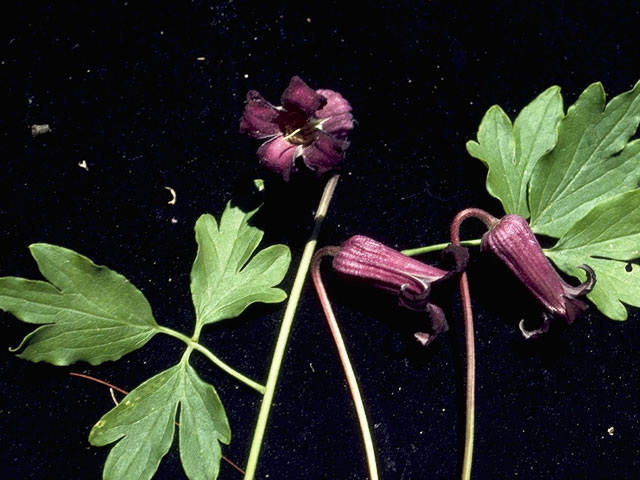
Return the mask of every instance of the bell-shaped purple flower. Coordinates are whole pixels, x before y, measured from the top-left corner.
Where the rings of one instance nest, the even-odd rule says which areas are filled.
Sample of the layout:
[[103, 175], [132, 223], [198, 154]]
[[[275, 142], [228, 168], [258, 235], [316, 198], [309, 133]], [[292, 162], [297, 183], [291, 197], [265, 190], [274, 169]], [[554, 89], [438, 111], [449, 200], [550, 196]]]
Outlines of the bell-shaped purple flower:
[[568, 284], [562, 279], [544, 254], [540, 245], [525, 219], [515, 214], [505, 216], [494, 224], [483, 236], [481, 246], [482, 250], [493, 252], [516, 275], [533, 295], [538, 299], [545, 309], [544, 322], [542, 328], [531, 331], [526, 329], [522, 320], [519, 327], [526, 338], [534, 337], [548, 330], [550, 317], [562, 318], [570, 325], [578, 315], [587, 308], [586, 304], [577, 298], [590, 292], [595, 284], [595, 274], [589, 266], [585, 265], [578, 266], [587, 272], [587, 280], [580, 285], [575, 287]]
[[429, 296], [432, 284], [446, 279], [465, 268], [467, 259], [466, 248], [455, 252], [457, 266], [454, 271], [447, 271], [421, 262], [411, 257], [407, 256], [368, 237], [358, 235], [350, 238], [340, 246], [333, 260], [333, 269], [341, 275], [398, 295], [400, 305], [413, 310], [428, 312], [432, 323], [433, 333], [417, 332], [414, 337], [425, 346], [440, 333], [447, 330], [446, 319], [441, 308], [429, 302]]
[[322, 89], [313, 91], [300, 77], [294, 76], [283, 93], [281, 99], [281, 106], [275, 106], [266, 101], [256, 90], [248, 91], [245, 108], [240, 124], [240, 132], [265, 141], [259, 148], [257, 153], [261, 164], [270, 170], [281, 175], [287, 181], [295, 166], [295, 158], [302, 157], [305, 164], [319, 175], [331, 170], [337, 169], [349, 145], [346, 136], [353, 127], [353, 118], [350, 105], [338, 92]]

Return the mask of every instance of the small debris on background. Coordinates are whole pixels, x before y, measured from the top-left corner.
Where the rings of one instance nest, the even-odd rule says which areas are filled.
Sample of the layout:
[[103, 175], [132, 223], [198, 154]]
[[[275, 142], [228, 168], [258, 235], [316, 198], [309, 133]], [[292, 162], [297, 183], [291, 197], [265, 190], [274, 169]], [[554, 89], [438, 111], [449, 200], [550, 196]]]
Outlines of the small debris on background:
[[611, 426], [607, 429], [607, 433], [611, 436], [615, 435], [614, 434], [614, 428], [615, 427]]
[[197, 57], [197, 59], [195, 60], [200, 61], [205, 61], [205, 57], [201, 56], [202, 57]]
[[31, 127], [31, 135], [34, 137], [47, 133], [51, 131], [49, 124], [33, 124]]
[[82, 160], [82, 161], [78, 163], [78, 165], [79, 167], [85, 169], [83, 170], [89, 171], [88, 165], [86, 161], [87, 160]]
[[178, 222], [178, 220], [174, 217], [175, 218], [171, 218], [171, 223], [173, 224], [177, 224]]
[[168, 201], [168, 204], [173, 205], [176, 203], [177, 196], [175, 190], [170, 187], [166, 186], [164, 188], [168, 190], [171, 193], [172, 197], [170, 201]]

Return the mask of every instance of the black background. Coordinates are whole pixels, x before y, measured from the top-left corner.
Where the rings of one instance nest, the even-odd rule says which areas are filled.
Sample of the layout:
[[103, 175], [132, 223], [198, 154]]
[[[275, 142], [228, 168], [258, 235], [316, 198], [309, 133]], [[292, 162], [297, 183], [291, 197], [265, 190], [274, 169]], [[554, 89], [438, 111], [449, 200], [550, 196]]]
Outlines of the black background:
[[[268, 241], [289, 244], [296, 267], [323, 183], [301, 173], [288, 185], [258, 169], [254, 153], [260, 143], [237, 133], [246, 90], [257, 89], [276, 105], [291, 76], [298, 74], [313, 87], [339, 90], [352, 104], [357, 123], [320, 244], [338, 244], [352, 234], [366, 234], [399, 249], [446, 241], [449, 221], [462, 207], [479, 206], [499, 215], [501, 206], [484, 191], [485, 168], [464, 151], [486, 110], [497, 102], [512, 116], [549, 85], [561, 85], [566, 107], [593, 81], [602, 81], [610, 96], [626, 91], [640, 78], [640, 9], [636, 2], [499, 2], [462, 5], [451, 1], [376, 2], [346, 11], [347, 2], [176, 2], [170, 8], [157, 3], [87, 2], [85, 6], [50, 6], [17, 1], [17, 13], [6, 13], [0, 41], [0, 78], [4, 99], [0, 119], [0, 182], [1, 274], [40, 278], [26, 246], [40, 240], [69, 247], [123, 274], [145, 293], [159, 323], [189, 333], [194, 319], [189, 292], [189, 273], [196, 249], [192, 227], [200, 213], [220, 214], [226, 202], [257, 175], [267, 179], [266, 205], [260, 217]], [[640, 316], [633, 308], [627, 322], [610, 321], [592, 308], [569, 328], [555, 328], [544, 340], [526, 343], [515, 327], [520, 318], [540, 314], [509, 273], [474, 250], [469, 272], [476, 316], [478, 390], [474, 479], [575, 479], [640, 478], [640, 417], [638, 413]], [[451, 479], [459, 474], [463, 428], [463, 338], [456, 289], [440, 289], [439, 297], [452, 329], [428, 349], [419, 349], [410, 338], [416, 324], [425, 321], [395, 307], [395, 299], [352, 288], [327, 274], [330, 291], [355, 366], [372, 424], [383, 479]], [[71, 371], [89, 373], [129, 390], [178, 360], [184, 346], [160, 335], [139, 351], [95, 368], [82, 363], [65, 368], [26, 362], [7, 352], [32, 328], [2, 312], [0, 423], [0, 466], [3, 479], [98, 479], [109, 448], [91, 447], [86, 438], [91, 427], [113, 405], [106, 388], [68, 375]], [[295, 322], [258, 471], [261, 479], [362, 479], [367, 473], [356, 419], [336, 354], [312, 288], [307, 284]], [[219, 356], [251, 377], [264, 381], [284, 306], [252, 307], [241, 318], [207, 328], [202, 340]], [[232, 429], [232, 443], [222, 451], [239, 464], [245, 464], [260, 398], [196, 354], [192, 363], [221, 395]], [[184, 478], [175, 445], [162, 462], [156, 478]], [[32, 138], [31, 124], [50, 124], [52, 132]], [[241, 479], [241, 475], [223, 463], [220, 479]], [[169, 206], [166, 185], [177, 191], [177, 203]], [[463, 234], [470, 238], [482, 232], [469, 224]], [[290, 289], [294, 267], [283, 284]]]

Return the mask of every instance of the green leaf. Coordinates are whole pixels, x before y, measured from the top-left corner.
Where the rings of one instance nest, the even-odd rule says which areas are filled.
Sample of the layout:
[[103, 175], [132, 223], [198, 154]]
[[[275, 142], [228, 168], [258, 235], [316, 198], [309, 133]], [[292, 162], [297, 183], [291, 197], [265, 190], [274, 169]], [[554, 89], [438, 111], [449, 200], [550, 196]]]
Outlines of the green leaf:
[[103, 479], [147, 479], [152, 477], [158, 466], [162, 457], [167, 453], [173, 441], [175, 416], [178, 404], [175, 395], [180, 382], [180, 365], [177, 365], [149, 379], [128, 394], [121, 403], [106, 414], [95, 424], [90, 433], [89, 440], [92, 445], [101, 446], [120, 440], [108, 455], [104, 468]]
[[506, 213], [516, 213], [528, 219], [530, 213], [527, 204], [527, 189], [532, 172], [539, 159], [552, 149], [556, 143], [558, 126], [563, 114], [562, 98], [559, 87], [554, 86], [544, 91], [520, 112], [513, 125], [504, 111], [497, 104], [489, 109], [482, 120], [477, 135], [477, 141], [469, 141], [466, 146], [470, 155], [481, 160], [489, 168], [486, 184], [489, 193], [500, 200]]
[[274, 303], [283, 301], [286, 297], [285, 291], [272, 287], [281, 282], [288, 268], [291, 258], [289, 249], [284, 245], [273, 245], [261, 251], [250, 259], [262, 238], [263, 232], [247, 223], [256, 211], [245, 213], [238, 208], [228, 204], [222, 216], [219, 228], [213, 216], [205, 214], [198, 219], [195, 228], [198, 251], [191, 273], [191, 291], [199, 326], [238, 316], [246, 307], [255, 302]]
[[640, 177], [640, 141], [628, 142], [640, 123], [640, 81], [633, 89], [614, 98], [605, 106], [605, 94], [601, 83], [591, 84], [580, 96], [560, 124], [558, 140], [555, 149], [539, 161], [531, 177], [530, 196], [531, 225], [534, 232], [558, 238], [566, 233], [572, 225], [598, 203], [621, 193], [637, 188]]
[[197, 374], [194, 369], [187, 365], [183, 374], [183, 389], [181, 401], [179, 436], [180, 456], [185, 471], [190, 479], [212, 479], [217, 477], [222, 454], [219, 443], [229, 444], [231, 433], [227, 418], [222, 404], [213, 386], [203, 381]]
[[627, 311], [623, 303], [640, 307], [640, 266], [627, 263], [640, 257], [640, 190], [633, 190], [599, 203], [569, 229], [554, 247], [545, 252], [560, 269], [584, 280], [584, 272], [576, 267], [581, 264], [587, 264], [596, 272], [596, 281], [593, 291], [587, 296], [602, 313], [614, 320], [626, 320]]
[[220, 442], [228, 444], [230, 440], [230, 428], [221, 402], [214, 388], [202, 380], [184, 357], [179, 364], [149, 379], [128, 394], [121, 403], [106, 414], [94, 425], [89, 436], [90, 443], [96, 446], [102, 446], [118, 441], [107, 457], [103, 474], [105, 480], [135, 479], [143, 480], [152, 478], [163, 456], [167, 453], [173, 442], [176, 412], [180, 404], [179, 443], [180, 457], [188, 478], [193, 480], [218, 478], [221, 455]]
[[11, 277], [0, 278], [0, 309], [10, 312], [24, 322], [43, 325], [25, 337], [18, 349], [25, 347], [18, 356], [35, 362], [44, 361], [57, 365], [66, 365], [78, 361], [85, 361], [95, 365], [110, 360], [116, 360], [124, 355], [141, 347], [153, 337], [158, 326], [154, 319], [149, 305], [143, 294], [123, 276], [103, 266], [97, 266], [89, 259], [73, 251], [57, 246], [46, 244], [34, 244], [29, 247], [41, 273], [50, 283]]

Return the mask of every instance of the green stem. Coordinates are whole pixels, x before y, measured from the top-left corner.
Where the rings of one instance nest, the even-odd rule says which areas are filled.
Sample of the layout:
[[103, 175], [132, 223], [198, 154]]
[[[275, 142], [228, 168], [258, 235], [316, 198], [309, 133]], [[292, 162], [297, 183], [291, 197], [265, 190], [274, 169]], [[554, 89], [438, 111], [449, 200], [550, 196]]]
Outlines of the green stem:
[[325, 217], [340, 174], [335, 174], [327, 182], [315, 215], [315, 222], [313, 231], [305, 246], [289, 297], [270, 367], [264, 395], [258, 417], [247, 463], [244, 480], [253, 480], [256, 472], [258, 460], [263, 442], [266, 426], [271, 408], [279, 374], [295, 313], [297, 308], [303, 287], [315, 249], [320, 228]]
[[[413, 256], [421, 254], [435, 251], [439, 251], [445, 249], [451, 243], [442, 243], [410, 249], [404, 250], [400, 252], [408, 256]], [[460, 246], [477, 246], [481, 244], [481, 239], [473, 239], [471, 240], [465, 240], [460, 242]]]
[[159, 325], [158, 330], [160, 332], [178, 339], [185, 343], [189, 347], [200, 352], [224, 371], [241, 382], [262, 394], [265, 394], [265, 387], [242, 374], [231, 367], [215, 356], [212, 352], [202, 345], [192, 339], [181, 333], [166, 327], [160, 326]]

